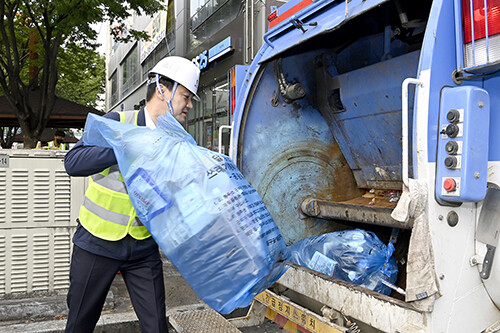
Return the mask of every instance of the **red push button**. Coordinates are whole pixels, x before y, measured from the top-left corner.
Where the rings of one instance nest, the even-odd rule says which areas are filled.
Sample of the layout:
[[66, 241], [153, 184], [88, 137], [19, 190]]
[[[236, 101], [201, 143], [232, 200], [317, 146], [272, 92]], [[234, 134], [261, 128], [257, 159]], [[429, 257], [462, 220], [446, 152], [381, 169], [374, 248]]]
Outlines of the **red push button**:
[[444, 189], [449, 192], [452, 191], [454, 191], [456, 188], [456, 183], [454, 179], [448, 178], [444, 181], [443, 185]]

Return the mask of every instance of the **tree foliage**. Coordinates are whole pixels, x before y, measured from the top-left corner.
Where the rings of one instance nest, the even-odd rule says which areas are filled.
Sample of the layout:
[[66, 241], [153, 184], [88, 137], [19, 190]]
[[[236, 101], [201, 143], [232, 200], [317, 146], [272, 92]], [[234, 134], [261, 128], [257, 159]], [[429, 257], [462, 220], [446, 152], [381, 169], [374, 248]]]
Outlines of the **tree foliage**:
[[[103, 0], [0, 0], [0, 15], [3, 19], [0, 29], [0, 88], [9, 103], [15, 110], [23, 134], [25, 146], [33, 148], [40, 137], [49, 119], [56, 100], [56, 87], [61, 73], [65, 72], [62, 59], [71, 52], [84, 52], [84, 48], [95, 48], [97, 32], [92, 29], [91, 24], [110, 20], [113, 27], [118, 26], [118, 30], [114, 30], [116, 37], [125, 41], [136, 38], [147, 38], [143, 32], [131, 30], [126, 34], [117, 33], [126, 26], [122, 23], [133, 12], [150, 15], [163, 8], [162, 0], [129, 0], [125, 1]], [[40, 99], [29, 99], [35, 94], [39, 94]], [[64, 79], [72, 80], [74, 78], [66, 77]], [[61, 51], [63, 45], [66, 51]]]
[[72, 42], [60, 49], [58, 64], [59, 79], [56, 88], [56, 95], [82, 105], [95, 108], [103, 101], [102, 97], [105, 91], [105, 58], [93, 49]]

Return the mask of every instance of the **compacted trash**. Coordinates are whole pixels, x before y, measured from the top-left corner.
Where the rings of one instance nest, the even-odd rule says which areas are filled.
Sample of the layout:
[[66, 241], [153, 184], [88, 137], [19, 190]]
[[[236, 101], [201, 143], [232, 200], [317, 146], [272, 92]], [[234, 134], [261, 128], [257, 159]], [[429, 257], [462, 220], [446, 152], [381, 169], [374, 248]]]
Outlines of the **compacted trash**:
[[359, 229], [329, 233], [301, 240], [289, 246], [290, 254], [290, 261], [339, 279], [388, 295], [393, 291], [381, 281], [384, 280], [392, 284], [396, 283], [398, 271], [397, 265], [393, 255], [394, 247], [391, 241], [386, 247], [374, 233]]

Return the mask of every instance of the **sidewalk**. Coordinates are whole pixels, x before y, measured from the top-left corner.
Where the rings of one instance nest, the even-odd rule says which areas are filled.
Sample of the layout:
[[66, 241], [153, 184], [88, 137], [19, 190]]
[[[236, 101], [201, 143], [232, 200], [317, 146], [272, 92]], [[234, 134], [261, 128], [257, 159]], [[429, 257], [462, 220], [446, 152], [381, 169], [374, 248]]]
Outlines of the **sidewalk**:
[[[40, 333], [59, 333], [64, 332], [67, 312], [66, 295], [62, 294], [56, 296], [22, 299], [0, 300], [0, 333], [17, 333], [21, 332]], [[140, 332], [139, 323], [131, 304], [125, 284], [121, 276], [117, 275], [108, 294], [101, 317], [94, 333], [133, 333]], [[167, 314], [180, 308], [192, 308], [203, 309], [208, 307], [194, 292], [177, 270], [168, 260], [163, 258]], [[267, 321], [265, 324], [253, 327], [243, 328], [243, 332], [252, 333], [256, 332], [265, 333], [285, 332], [272, 322]], [[169, 332], [176, 332], [171, 327]]]
[[[33, 332], [56, 333], [64, 331], [67, 313], [66, 294], [45, 297], [21, 299], [0, 300], [0, 333], [21, 332]], [[133, 332], [140, 332], [137, 316], [133, 310], [123, 278], [118, 274], [114, 280], [104, 306], [103, 311], [95, 332], [118, 332], [122, 333]], [[167, 309], [188, 306], [198, 305], [202, 307], [207, 307], [185, 281], [177, 270], [167, 259], [163, 257]]]

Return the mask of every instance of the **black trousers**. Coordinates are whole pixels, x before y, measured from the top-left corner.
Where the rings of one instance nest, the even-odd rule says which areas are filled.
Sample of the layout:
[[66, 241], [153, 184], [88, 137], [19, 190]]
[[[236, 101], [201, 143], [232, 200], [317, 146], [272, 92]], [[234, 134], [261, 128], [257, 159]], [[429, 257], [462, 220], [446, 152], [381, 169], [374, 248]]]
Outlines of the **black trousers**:
[[126, 285], [135, 311], [139, 319], [142, 333], [163, 333], [168, 332], [165, 308], [165, 293], [162, 264], [159, 251], [139, 260], [129, 261], [117, 260], [93, 254], [74, 245], [70, 270], [70, 286], [67, 297], [67, 302], [69, 309], [67, 324], [65, 332], [70, 333], [93, 332], [101, 313], [106, 297], [116, 273], [120, 270]]

